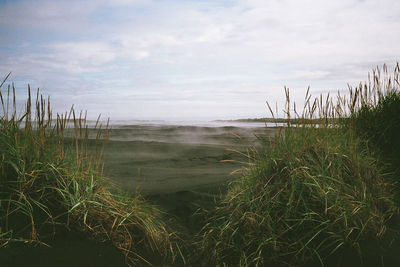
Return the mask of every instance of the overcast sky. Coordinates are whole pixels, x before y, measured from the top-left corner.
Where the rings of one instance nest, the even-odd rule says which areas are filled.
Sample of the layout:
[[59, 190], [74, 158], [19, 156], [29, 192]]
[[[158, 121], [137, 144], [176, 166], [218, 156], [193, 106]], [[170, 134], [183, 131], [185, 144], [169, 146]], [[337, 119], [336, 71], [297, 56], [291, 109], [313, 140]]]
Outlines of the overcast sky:
[[329, 91], [346, 91], [347, 83], [354, 84], [366, 79], [368, 71], [384, 63], [393, 65], [400, 60], [400, 0], [321, 0], [317, 1], [295, 0], [197, 0], [91, 0], [87, 1], [61, 0], [0, 0], [0, 77], [12, 71], [10, 81], [15, 82], [20, 98], [25, 96], [28, 82], [34, 88], [40, 87], [44, 93], [51, 96], [54, 112], [63, 112], [74, 103], [77, 109], [87, 110], [93, 119], [99, 113], [112, 119], [156, 119], [185, 120], [242, 118], [268, 116], [265, 101], [282, 103], [284, 99], [284, 86], [290, 87], [293, 99], [301, 103], [308, 85], [314, 95]]

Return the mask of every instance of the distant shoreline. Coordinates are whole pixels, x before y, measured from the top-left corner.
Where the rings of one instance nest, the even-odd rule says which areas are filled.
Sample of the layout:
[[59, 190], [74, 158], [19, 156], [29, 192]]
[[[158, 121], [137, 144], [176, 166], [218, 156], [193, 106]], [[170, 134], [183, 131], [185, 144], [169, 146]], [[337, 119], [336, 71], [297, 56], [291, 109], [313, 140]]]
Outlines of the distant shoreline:
[[[337, 119], [326, 119], [316, 118], [312, 119], [296, 118], [292, 119], [284, 118], [253, 118], [235, 119], [200, 121], [195, 120], [191, 121], [143, 120], [138, 120], [134, 119], [130, 120], [113, 120], [111, 119], [107, 121], [101, 120], [97, 121], [93, 120], [79, 118], [75, 120], [71, 119], [66, 122], [66, 125], [71, 126], [75, 124], [80, 125], [84, 128], [86, 127], [91, 128], [107, 128], [112, 129], [138, 127], [188, 127], [211, 128], [223, 128], [227, 127], [242, 128], [255, 128], [266, 127], [271, 128], [288, 126], [289, 124], [293, 125], [304, 124], [302, 125], [333, 124], [339, 123]], [[57, 120], [53, 120], [51, 124], [56, 124]]]
[[[286, 118], [248, 118], [244, 119], [224, 120], [215, 120], [215, 122], [230, 122], [251, 123], [281, 123], [300, 124], [320, 124], [326, 122], [326, 119], [320, 118], [311, 119], [299, 118], [290, 119]], [[338, 121], [335, 119], [328, 119], [329, 124]]]

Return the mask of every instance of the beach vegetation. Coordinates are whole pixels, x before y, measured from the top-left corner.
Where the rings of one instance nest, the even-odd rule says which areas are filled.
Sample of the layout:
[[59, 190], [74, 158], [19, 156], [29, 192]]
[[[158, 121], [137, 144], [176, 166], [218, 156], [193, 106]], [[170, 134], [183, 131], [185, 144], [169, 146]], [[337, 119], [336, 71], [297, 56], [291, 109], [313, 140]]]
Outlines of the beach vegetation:
[[[86, 123], [86, 114], [76, 114], [73, 108], [64, 114], [52, 114], [50, 99], [46, 99], [37, 91], [36, 97], [32, 97], [30, 88], [28, 88], [28, 98], [22, 112], [18, 111], [14, 86], [9, 86], [0, 92], [2, 110], [0, 122], [0, 248], [22, 243], [33, 246], [51, 246], [52, 242], [66, 232], [77, 232], [90, 239], [100, 242], [107, 242], [118, 248], [125, 257], [126, 264], [151, 263], [148, 255], [155, 255], [165, 261], [172, 261], [173, 255], [170, 233], [166, 230], [160, 210], [146, 201], [138, 194], [116, 193], [110, 180], [104, 177], [102, 157], [109, 130], [98, 121], [91, 129]], [[88, 138], [94, 134], [95, 138]]]
[[[244, 168], [242, 177], [231, 183], [226, 194], [214, 210], [208, 211], [209, 218], [200, 235], [199, 255], [207, 255], [204, 265], [231, 266], [292, 266], [325, 265], [340, 266], [356, 265], [380, 266], [390, 259], [385, 257], [385, 252], [399, 237], [396, 225], [399, 210], [394, 200], [396, 189], [394, 179], [395, 173], [388, 171], [386, 163], [376, 156], [376, 150], [369, 143], [381, 148], [394, 158], [398, 152], [391, 148], [398, 140], [398, 116], [394, 117], [398, 107], [398, 75], [400, 71], [398, 64], [393, 76], [389, 78], [385, 65], [382, 76], [379, 69], [375, 70], [369, 81], [354, 88], [349, 87], [349, 95], [334, 98], [329, 95], [312, 98], [308, 90], [301, 115], [296, 109], [295, 103], [291, 103], [289, 89], [285, 88], [287, 127], [283, 128], [268, 145], [248, 156], [249, 162]], [[292, 118], [296, 118], [296, 124], [290, 124]], [[317, 120], [318, 124], [306, 123]], [[268, 104], [273, 118], [274, 113]]]

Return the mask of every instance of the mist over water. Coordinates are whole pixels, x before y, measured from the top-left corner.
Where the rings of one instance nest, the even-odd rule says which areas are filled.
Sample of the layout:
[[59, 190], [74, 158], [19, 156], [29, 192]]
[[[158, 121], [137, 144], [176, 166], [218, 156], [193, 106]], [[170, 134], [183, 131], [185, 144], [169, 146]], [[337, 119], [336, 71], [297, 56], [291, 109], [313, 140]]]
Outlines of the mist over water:
[[[132, 126], [185, 126], [208, 127], [233, 127], [248, 128], [269, 127], [284, 126], [287, 124], [285, 123], [246, 122], [233, 120], [225, 120], [203, 121], [195, 121], [181, 120], [183, 121], [175, 120], [116, 120], [110, 119], [109, 124], [111, 128], [127, 127]], [[87, 120], [86, 123], [89, 127], [94, 127], [96, 124], [96, 120]], [[100, 120], [98, 124], [106, 125], [108, 120]]]
[[237, 143], [241, 139], [256, 139], [255, 134], [262, 135], [264, 134], [265, 127], [261, 127], [251, 128], [228, 126], [213, 127], [209, 126], [179, 125], [157, 124], [148, 124], [144, 125], [133, 125], [111, 126], [111, 131], [110, 140], [119, 141], [136, 141], [155, 142], [178, 143], [197, 144], [220, 145], [225, 145]]
[[249, 160], [233, 150], [246, 152], [247, 147], [254, 146], [268, 140], [276, 133], [276, 129], [265, 127], [264, 123], [211, 122], [178, 122], [150, 121], [116, 121], [110, 124], [111, 131], [109, 141], [106, 147], [104, 156], [106, 173], [115, 181], [122, 186], [133, 191], [140, 191], [147, 194], [153, 194], [163, 192], [172, 192], [182, 190], [202, 190], [209, 187], [214, 188], [216, 184], [224, 183], [232, 179], [231, 173], [241, 167], [239, 162]]
[[[237, 127], [250, 128], [265, 127], [266, 125], [265, 123], [255, 122], [249, 122], [227, 121], [177, 121], [155, 120], [110, 120], [110, 126], [114, 128], [115, 127], [124, 127], [141, 125], [144, 126], [184, 126], [207, 127]], [[276, 125], [273, 123], [268, 123], [268, 128]]]
[[[243, 143], [248, 143], [256, 141], [259, 136], [269, 135], [266, 127], [266, 123], [252, 122], [222, 121], [169, 121], [125, 120], [120, 120], [112, 121], [110, 120], [107, 127], [111, 130], [109, 139], [112, 141], [132, 141], [155, 142], [178, 143], [197, 144], [220, 145], [225, 145]], [[90, 128], [94, 128], [96, 126], [96, 121], [86, 121], [86, 125]], [[103, 130], [106, 126], [107, 122], [103, 121], [97, 123], [98, 128], [100, 124]], [[96, 138], [96, 131], [91, 131], [89, 138], [91, 139]], [[280, 126], [272, 122], [270, 126]], [[71, 130], [70, 135], [75, 134]]]

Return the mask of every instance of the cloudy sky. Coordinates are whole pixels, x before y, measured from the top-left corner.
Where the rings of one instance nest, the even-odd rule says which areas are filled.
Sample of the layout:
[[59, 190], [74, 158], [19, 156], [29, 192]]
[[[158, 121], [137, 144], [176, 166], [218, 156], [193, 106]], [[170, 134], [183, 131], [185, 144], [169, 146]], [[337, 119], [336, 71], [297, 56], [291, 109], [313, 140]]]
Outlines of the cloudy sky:
[[54, 111], [63, 112], [73, 104], [78, 109], [88, 110], [90, 117], [95, 118], [99, 112], [112, 119], [162, 119], [179, 120], [222, 119], [268, 116], [265, 100], [280, 104], [284, 101], [284, 86], [290, 87], [293, 99], [301, 103], [308, 85], [314, 95], [330, 91], [346, 91], [347, 83], [354, 84], [366, 79], [368, 71], [386, 62], [389, 66], [400, 60], [400, 0], [261, 0], [78, 0], [0, 0], [0, 77], [12, 71], [11, 81], [15, 83], [20, 99], [25, 96], [28, 83], [51, 97]]

